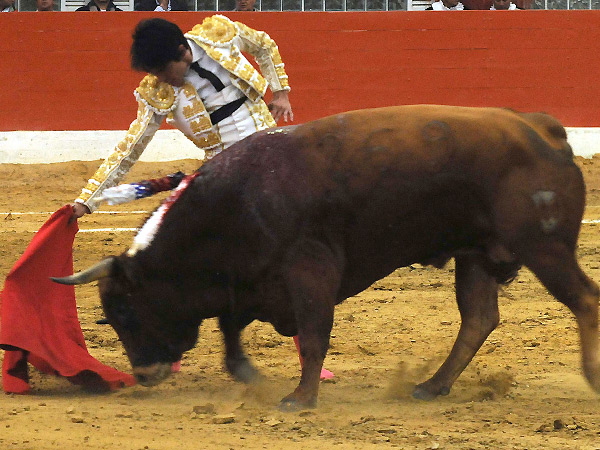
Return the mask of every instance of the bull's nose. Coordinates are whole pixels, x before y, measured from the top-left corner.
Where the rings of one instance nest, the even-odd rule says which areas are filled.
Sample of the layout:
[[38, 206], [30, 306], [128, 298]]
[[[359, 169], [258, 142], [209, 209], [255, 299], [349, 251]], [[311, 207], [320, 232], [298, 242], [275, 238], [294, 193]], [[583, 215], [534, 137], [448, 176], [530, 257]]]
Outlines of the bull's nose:
[[158, 384], [166, 378], [171, 374], [171, 365], [166, 363], [156, 363], [150, 366], [136, 367], [133, 368], [133, 373], [136, 379], [141, 385], [146, 386], [153, 386]]
[[136, 379], [138, 383], [142, 385], [146, 385], [148, 382], [148, 377], [145, 375], [136, 375]]

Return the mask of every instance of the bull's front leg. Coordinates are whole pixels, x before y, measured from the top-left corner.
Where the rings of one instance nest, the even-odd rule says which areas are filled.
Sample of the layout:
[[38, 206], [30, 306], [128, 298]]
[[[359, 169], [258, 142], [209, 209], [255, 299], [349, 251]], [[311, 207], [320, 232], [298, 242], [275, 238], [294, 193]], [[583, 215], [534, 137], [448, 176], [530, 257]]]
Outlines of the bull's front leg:
[[243, 323], [235, 319], [233, 315], [227, 313], [219, 317], [219, 325], [224, 337], [225, 353], [225, 366], [228, 372], [238, 381], [249, 383], [260, 377], [260, 373], [251, 363], [244, 351], [241, 344], [240, 339], [241, 330], [247, 326], [247, 320]]
[[480, 257], [473, 255], [456, 257], [455, 281], [457, 301], [461, 317], [461, 326], [456, 340], [448, 357], [432, 378], [421, 384], [417, 385], [413, 393], [413, 397], [425, 400], [430, 400], [440, 395], [447, 395], [454, 382], [470, 362], [488, 336], [497, 326], [499, 322], [498, 299], [498, 285], [495, 279], [484, 270], [480, 263]]
[[283, 399], [280, 404], [280, 409], [287, 411], [316, 407], [320, 380], [320, 374], [328, 348], [334, 313], [335, 301], [339, 288], [341, 269], [332, 251], [327, 247], [316, 241], [304, 241], [302, 247], [296, 248], [285, 274], [288, 290], [294, 309], [297, 324], [300, 349], [300, 354], [303, 360], [303, 365], [300, 383], [294, 391]]

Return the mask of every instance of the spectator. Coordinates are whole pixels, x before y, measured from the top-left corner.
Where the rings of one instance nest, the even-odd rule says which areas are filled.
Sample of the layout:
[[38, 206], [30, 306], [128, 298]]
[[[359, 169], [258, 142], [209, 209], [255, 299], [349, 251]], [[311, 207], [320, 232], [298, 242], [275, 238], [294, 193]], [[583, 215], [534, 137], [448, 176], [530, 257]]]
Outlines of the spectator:
[[517, 6], [509, 0], [495, 0], [490, 8], [490, 10], [516, 10]]
[[37, 10], [38, 12], [47, 11], [54, 11], [54, 0], [36, 0], [37, 6]]
[[463, 5], [465, 10], [489, 10], [493, 3], [493, 0], [462, 0]]
[[234, 11], [256, 11], [255, 4], [256, 0], [236, 0], [236, 5]]
[[425, 10], [445, 11], [458, 10], [464, 10], [464, 5], [458, 0], [440, 0], [432, 3], [432, 5]]
[[0, 12], [14, 12], [15, 10], [14, 4], [15, 0], [0, 0]]
[[119, 8], [113, 3], [113, 0], [92, 0], [87, 4], [75, 10], [78, 11], [123, 11]]
[[188, 11], [188, 6], [186, 0], [136, 0], [134, 4], [134, 10], [137, 11]]

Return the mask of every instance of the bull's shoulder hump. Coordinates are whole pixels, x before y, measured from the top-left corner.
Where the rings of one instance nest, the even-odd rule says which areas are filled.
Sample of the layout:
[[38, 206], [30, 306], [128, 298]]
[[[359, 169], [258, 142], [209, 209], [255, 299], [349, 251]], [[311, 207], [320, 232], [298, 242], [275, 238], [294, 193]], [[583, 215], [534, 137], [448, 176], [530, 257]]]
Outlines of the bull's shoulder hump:
[[565, 129], [558, 119], [548, 114], [539, 112], [533, 113], [518, 113], [532, 128], [543, 131], [548, 137], [561, 140], [567, 140], [567, 134]]
[[525, 125], [525, 130], [533, 149], [539, 154], [548, 159], [564, 164], [573, 165], [573, 151], [567, 140], [567, 134], [565, 129], [558, 119], [548, 114], [537, 112], [535, 113], [516, 113]]

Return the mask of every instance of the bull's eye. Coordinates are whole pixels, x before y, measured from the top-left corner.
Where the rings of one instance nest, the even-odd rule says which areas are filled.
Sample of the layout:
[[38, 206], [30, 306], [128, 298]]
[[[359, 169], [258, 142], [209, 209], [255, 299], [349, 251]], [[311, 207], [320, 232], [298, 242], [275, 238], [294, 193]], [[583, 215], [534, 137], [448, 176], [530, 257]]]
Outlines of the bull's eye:
[[114, 319], [118, 324], [120, 326], [131, 332], [135, 332], [139, 327], [139, 321], [135, 312], [131, 306], [124, 304], [118, 304], [113, 307], [111, 312]]

